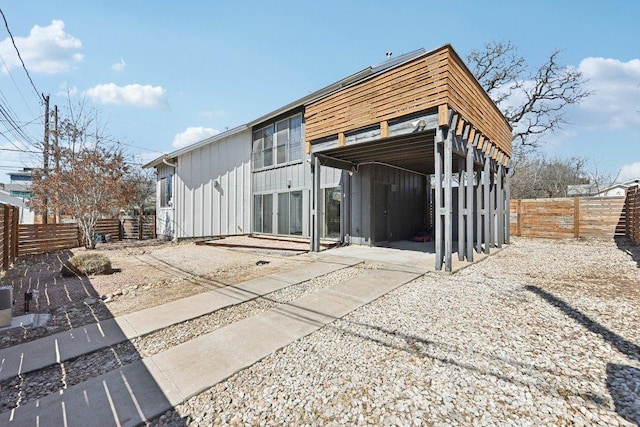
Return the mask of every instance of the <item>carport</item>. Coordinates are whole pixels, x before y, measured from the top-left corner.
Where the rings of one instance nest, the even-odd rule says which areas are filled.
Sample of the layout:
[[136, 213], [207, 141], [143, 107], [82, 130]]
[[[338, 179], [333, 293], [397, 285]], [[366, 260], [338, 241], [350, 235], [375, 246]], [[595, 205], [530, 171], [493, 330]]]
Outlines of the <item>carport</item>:
[[[371, 68], [365, 77], [305, 106], [305, 132], [306, 150], [311, 156], [313, 178], [311, 228], [311, 249], [319, 251], [321, 172], [323, 166], [343, 169], [342, 194], [345, 201], [342, 232], [345, 242], [358, 233], [372, 246], [383, 235], [379, 230], [386, 227], [381, 217], [387, 215], [387, 192], [397, 193], [397, 201], [401, 201], [397, 221], [415, 220], [402, 203], [427, 212], [433, 229], [436, 256], [435, 269], [451, 271], [454, 221], [456, 225], [459, 260], [473, 261], [474, 251], [489, 254], [490, 249], [509, 242], [509, 158], [511, 154], [511, 129], [500, 112], [480, 86], [450, 45], [446, 45], [431, 52], [417, 51]], [[376, 176], [375, 167], [392, 177], [387, 179]], [[351, 211], [355, 208], [360, 209], [357, 216]]]

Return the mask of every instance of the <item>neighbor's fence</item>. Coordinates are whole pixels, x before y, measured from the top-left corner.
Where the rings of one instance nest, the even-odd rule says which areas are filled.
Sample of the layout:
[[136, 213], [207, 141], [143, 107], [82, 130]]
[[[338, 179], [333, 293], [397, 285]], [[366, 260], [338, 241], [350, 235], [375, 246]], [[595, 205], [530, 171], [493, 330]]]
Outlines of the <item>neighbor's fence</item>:
[[144, 215], [146, 216], [128, 217], [124, 217], [122, 220], [122, 231], [124, 239], [135, 239], [140, 240], [156, 238], [156, 219], [155, 215]]
[[[69, 224], [23, 224], [19, 225], [18, 238], [18, 255], [22, 256], [73, 248], [81, 246], [81, 233], [79, 227], [74, 223]], [[113, 240], [120, 240], [120, 221], [117, 219], [99, 219], [95, 231], [96, 233], [111, 234]]]
[[626, 236], [635, 243], [640, 243], [640, 186], [636, 186], [628, 188], [625, 202], [627, 223], [626, 224]]
[[606, 198], [598, 198], [577, 197], [573, 198], [527, 199], [510, 200], [510, 231], [512, 235], [530, 237], [569, 238], [612, 238], [625, 236], [627, 232], [627, 221], [624, 197]]
[[1, 258], [0, 271], [8, 270], [9, 268], [18, 256], [18, 235], [19, 213], [19, 208], [11, 205], [0, 203], [0, 254]]

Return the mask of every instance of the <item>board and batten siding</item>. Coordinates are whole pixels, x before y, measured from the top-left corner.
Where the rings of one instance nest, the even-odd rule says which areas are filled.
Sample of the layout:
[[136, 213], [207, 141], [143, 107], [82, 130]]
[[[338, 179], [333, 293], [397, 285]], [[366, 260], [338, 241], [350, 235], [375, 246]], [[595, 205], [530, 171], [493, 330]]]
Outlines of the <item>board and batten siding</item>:
[[247, 130], [212, 143], [189, 152], [178, 157], [175, 182], [175, 191], [176, 238], [181, 239], [246, 234], [250, 233], [251, 196], [250, 181], [251, 131]]

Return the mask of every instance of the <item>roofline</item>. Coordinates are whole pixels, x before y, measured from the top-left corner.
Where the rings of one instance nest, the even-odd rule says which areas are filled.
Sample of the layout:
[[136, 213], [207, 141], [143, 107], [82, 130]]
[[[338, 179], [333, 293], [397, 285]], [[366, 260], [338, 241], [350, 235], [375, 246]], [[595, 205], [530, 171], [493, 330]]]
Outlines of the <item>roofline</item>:
[[249, 128], [247, 125], [241, 125], [239, 126], [215, 135], [167, 154], [165, 154], [141, 166], [145, 169], [155, 167], [163, 163], [163, 159], [172, 159], [209, 144], [220, 140], [237, 134]]
[[290, 110], [309, 104], [332, 94], [352, 85], [365, 80], [370, 77], [388, 69], [401, 65], [424, 54], [424, 49], [419, 49], [403, 55], [363, 69], [338, 81], [290, 103], [258, 118], [248, 123], [247, 126], [251, 127], [276, 117]]
[[421, 48], [363, 69], [340, 80], [307, 95], [242, 125], [167, 154], [161, 156], [145, 164], [143, 168], [155, 167], [163, 163], [163, 159], [169, 160], [209, 144], [251, 128], [256, 125], [265, 122], [296, 108], [304, 106], [317, 101], [343, 89], [360, 83], [389, 70], [425, 56], [431, 55], [440, 50], [448, 48], [462, 65], [466, 71], [474, 80], [483, 93], [498, 112], [510, 129], [512, 128], [504, 116], [451, 45], [448, 43], [427, 52]]

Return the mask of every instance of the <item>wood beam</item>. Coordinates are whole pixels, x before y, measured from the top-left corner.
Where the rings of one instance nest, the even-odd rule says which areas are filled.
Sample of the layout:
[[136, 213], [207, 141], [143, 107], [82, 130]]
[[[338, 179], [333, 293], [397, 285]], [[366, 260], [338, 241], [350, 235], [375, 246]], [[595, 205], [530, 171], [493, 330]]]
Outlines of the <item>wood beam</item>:
[[344, 147], [346, 144], [345, 140], [345, 136], [344, 132], [340, 132], [338, 135], [338, 146], [340, 147]]
[[462, 136], [464, 131], [465, 126], [465, 122], [464, 119], [460, 119], [458, 122], [456, 129], [456, 136]]
[[448, 128], [449, 126], [450, 113], [449, 108], [447, 104], [443, 104], [438, 106], [438, 125], [439, 127]]
[[388, 121], [385, 120], [380, 123], [380, 137], [383, 138], [387, 138], [389, 135], [389, 126]]

